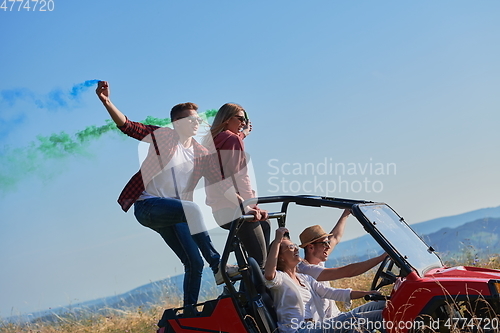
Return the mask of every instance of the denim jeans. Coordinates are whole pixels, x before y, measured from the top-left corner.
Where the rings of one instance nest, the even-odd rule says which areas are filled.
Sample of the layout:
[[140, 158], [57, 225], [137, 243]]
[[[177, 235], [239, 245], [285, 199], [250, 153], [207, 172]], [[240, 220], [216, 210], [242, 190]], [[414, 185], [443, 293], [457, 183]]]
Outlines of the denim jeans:
[[374, 328], [378, 329], [382, 332], [385, 332], [381, 324], [383, 319], [382, 312], [385, 306], [385, 301], [373, 301], [360, 306], [348, 312], [342, 313], [335, 317], [310, 326], [304, 325], [295, 332], [300, 333], [324, 333], [328, 332], [339, 333], [353, 333], [372, 332]]
[[[168, 245], [183, 263], [185, 272], [183, 284], [184, 298], [184, 305], [193, 304], [197, 303], [201, 284], [202, 271], [204, 264], [200, 255], [200, 251], [214, 273], [218, 271], [220, 260], [220, 255], [215, 249], [207, 232], [203, 231], [192, 235], [185, 216], [196, 216], [201, 219], [203, 219], [198, 206], [194, 203], [172, 198], [158, 198], [160, 197], [136, 201], [134, 205], [134, 214], [139, 223], [154, 230], [159, 233]], [[202, 226], [204, 221], [198, 221]]]
[[384, 309], [386, 305], [386, 301], [372, 301], [355, 308], [349, 312], [356, 314], [364, 314], [363, 316], [370, 319], [376, 321], [374, 320], [380, 321], [382, 320], [381, 313], [383, 309]]

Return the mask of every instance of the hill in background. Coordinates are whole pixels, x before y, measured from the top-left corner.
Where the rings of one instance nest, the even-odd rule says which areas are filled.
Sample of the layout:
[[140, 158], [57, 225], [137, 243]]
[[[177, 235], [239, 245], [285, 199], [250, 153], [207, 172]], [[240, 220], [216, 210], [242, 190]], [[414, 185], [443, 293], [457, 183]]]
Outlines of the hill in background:
[[425, 242], [434, 247], [438, 254], [443, 260], [451, 262], [464, 261], [470, 262], [479, 258], [486, 258], [491, 255], [500, 253], [500, 218], [483, 218], [460, 226], [455, 228], [443, 228], [436, 232], [423, 236]]
[[[454, 216], [439, 218], [411, 225], [412, 229], [429, 245], [433, 247], [444, 261], [456, 262], [458, 260], [476, 256], [483, 257], [489, 254], [500, 253], [499, 235], [500, 221], [500, 206], [492, 208], [486, 208]], [[330, 256], [327, 262], [328, 268], [368, 259], [381, 253], [380, 247], [369, 234], [354, 239], [340, 242]]]
[[425, 235], [433, 233], [438, 231], [444, 228], [455, 228], [469, 222], [478, 220], [486, 218], [500, 218], [500, 206], [496, 207], [488, 208], [481, 209], [457, 215], [433, 219], [428, 221], [417, 223], [411, 225], [412, 229], [419, 235]]

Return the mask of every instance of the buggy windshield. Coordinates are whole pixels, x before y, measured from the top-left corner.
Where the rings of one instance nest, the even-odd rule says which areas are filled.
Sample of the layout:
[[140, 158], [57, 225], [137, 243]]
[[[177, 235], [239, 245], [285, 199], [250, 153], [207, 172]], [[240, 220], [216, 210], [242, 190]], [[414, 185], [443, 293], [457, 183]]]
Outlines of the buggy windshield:
[[376, 204], [372, 205], [359, 205], [360, 210], [371, 224], [375, 232], [378, 232], [387, 242], [410, 266], [414, 268], [421, 277], [429, 270], [435, 268], [443, 267], [441, 260], [433, 251], [407, 224], [399, 215], [388, 206], [384, 204]]

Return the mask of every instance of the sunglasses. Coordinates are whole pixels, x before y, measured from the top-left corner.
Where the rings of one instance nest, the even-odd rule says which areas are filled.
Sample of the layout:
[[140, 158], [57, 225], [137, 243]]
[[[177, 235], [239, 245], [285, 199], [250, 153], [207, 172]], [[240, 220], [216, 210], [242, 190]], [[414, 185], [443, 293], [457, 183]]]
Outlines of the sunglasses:
[[203, 121], [203, 119], [199, 117], [195, 116], [187, 116], [185, 117], [177, 118], [176, 121], [178, 120], [185, 119], [189, 120], [191, 123], [196, 122], [199, 124], [201, 124]]
[[241, 122], [246, 123], [248, 121], [247, 118], [246, 118], [243, 116], [234, 116], [234, 118], [236, 118]]
[[325, 247], [329, 247], [331, 242], [330, 240], [326, 241], [314, 242], [311, 244], [321, 244]]
[[299, 246], [296, 244], [290, 244], [286, 246], [288, 249], [294, 251], [299, 249]]

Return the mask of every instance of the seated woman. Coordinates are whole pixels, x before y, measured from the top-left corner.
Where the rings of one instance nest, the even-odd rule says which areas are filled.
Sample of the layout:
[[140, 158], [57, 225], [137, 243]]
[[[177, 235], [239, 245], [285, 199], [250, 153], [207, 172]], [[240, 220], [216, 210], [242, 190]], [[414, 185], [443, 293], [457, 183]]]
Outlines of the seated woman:
[[[370, 326], [381, 327], [373, 323], [382, 321], [382, 309], [374, 310], [370, 303], [366, 304], [346, 313], [341, 313], [335, 317], [322, 321], [324, 317], [321, 299], [332, 299], [350, 304], [351, 300], [363, 297], [368, 294], [379, 293], [378, 291], [354, 291], [350, 289], [338, 289], [324, 286], [309, 275], [301, 274], [296, 272], [296, 267], [300, 260], [297, 245], [292, 243], [286, 234], [289, 230], [283, 227], [276, 230], [275, 240], [271, 244], [265, 267], [266, 286], [271, 290], [278, 319], [278, 328], [280, 333], [305, 332], [311, 333], [328, 332], [366, 332]], [[313, 318], [322, 318], [314, 323]]]

